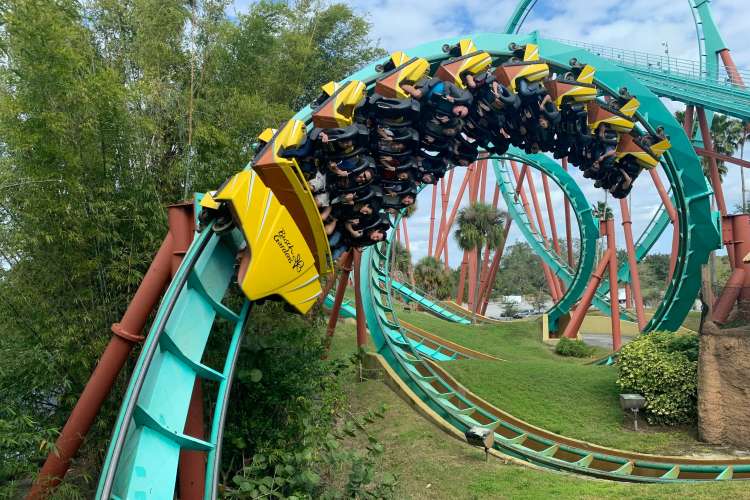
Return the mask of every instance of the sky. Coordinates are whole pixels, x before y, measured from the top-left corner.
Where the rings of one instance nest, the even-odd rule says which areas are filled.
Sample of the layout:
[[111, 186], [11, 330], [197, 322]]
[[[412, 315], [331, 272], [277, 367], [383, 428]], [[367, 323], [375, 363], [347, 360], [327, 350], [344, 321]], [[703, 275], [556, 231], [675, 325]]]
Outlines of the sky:
[[[625, 2], [621, 0], [539, 0], [521, 29], [522, 33], [538, 30], [541, 35], [663, 55], [667, 47], [671, 57], [698, 60], [698, 53], [695, 28], [688, 0], [632, 0]], [[373, 40], [388, 51], [403, 50], [435, 39], [481, 32], [501, 31], [517, 0], [409, 0], [348, 0], [347, 4], [371, 22]], [[738, 67], [750, 69], [750, 50], [745, 50], [748, 25], [747, 0], [713, 0], [711, 4], [714, 17]], [[634, 235], [637, 239], [661, 204], [648, 173], [643, 172], [636, 181], [631, 202]], [[425, 256], [428, 248], [431, 195], [429, 187], [419, 198], [417, 211], [410, 219], [408, 229], [414, 260]], [[723, 184], [728, 207], [732, 208], [741, 202], [740, 167], [729, 165], [729, 173]], [[582, 177], [574, 167], [572, 174], [591, 203], [604, 199], [604, 191], [593, 187], [593, 183]], [[558, 233], [564, 234], [562, 191], [552, 187], [552, 206], [558, 220]], [[670, 253], [672, 241], [669, 228], [656, 245], [654, 252]], [[451, 237], [449, 260], [453, 267], [460, 262], [461, 255]], [[625, 248], [619, 209], [615, 210], [618, 246]], [[252, 0], [236, 0], [230, 10], [239, 13], [246, 11]], [[537, 175], [535, 182], [542, 211], [547, 214], [541, 180]], [[489, 175], [486, 196], [488, 201], [492, 200], [494, 175]], [[511, 229], [509, 243], [524, 239], [517, 230]], [[454, 194], [465, 169], [459, 169], [454, 180]], [[683, 108], [679, 103], [664, 102], [672, 110]], [[750, 187], [750, 170], [745, 177]], [[668, 185], [665, 175], [661, 174], [662, 181]], [[616, 207], [610, 196], [610, 206]]]

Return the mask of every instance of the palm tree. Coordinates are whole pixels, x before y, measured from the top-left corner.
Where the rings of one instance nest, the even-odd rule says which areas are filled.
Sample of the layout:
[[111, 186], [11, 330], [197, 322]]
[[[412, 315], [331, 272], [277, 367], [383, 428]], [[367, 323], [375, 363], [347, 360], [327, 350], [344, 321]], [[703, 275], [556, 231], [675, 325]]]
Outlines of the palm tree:
[[593, 215], [601, 220], [608, 220], [614, 218], [614, 215], [612, 210], [605, 201], [600, 201], [593, 205], [592, 206]]
[[[740, 168], [741, 180], [741, 201], [740, 206], [741, 208], [740, 213], [748, 213], [748, 207], [747, 203], [746, 192], [745, 173], [744, 168]], [[743, 133], [741, 142], [740, 146], [740, 159], [744, 159], [744, 153], [745, 145], [747, 141], [748, 137], [748, 127], [750, 126], [747, 122], [743, 122]]]
[[427, 256], [418, 261], [414, 268], [414, 274], [415, 280], [418, 286], [430, 294], [441, 300], [449, 297], [452, 286], [452, 277], [450, 272], [446, 271], [443, 263], [433, 257]]
[[[719, 153], [732, 156], [737, 149], [742, 145], [745, 139], [744, 127], [742, 121], [720, 114], [714, 114], [710, 129], [714, 150]], [[720, 177], [722, 180], [728, 171], [724, 161], [717, 160], [717, 165]], [[710, 167], [709, 163], [705, 157], [701, 157], [701, 161], [704, 173], [708, 178], [710, 175]], [[684, 124], [685, 113], [682, 111], [676, 111], [675, 117], [679, 123]], [[698, 123], [696, 119], [693, 124], [692, 139], [698, 131]]]
[[409, 268], [411, 257], [410, 253], [403, 244], [397, 241], [393, 241], [391, 251], [392, 256], [391, 269], [391, 274], [396, 279], [403, 282], [405, 281], [404, 277], [408, 277]]
[[458, 214], [457, 221], [457, 227], [454, 233], [455, 238], [460, 248], [465, 251], [475, 251], [477, 264], [476, 281], [474, 293], [474, 302], [472, 308], [472, 322], [476, 323], [476, 310], [477, 312], [482, 256], [482, 248], [486, 246], [490, 249], [495, 249], [502, 243], [504, 236], [503, 226], [506, 215], [491, 205], [479, 202], [475, 202], [470, 205], [461, 209]]

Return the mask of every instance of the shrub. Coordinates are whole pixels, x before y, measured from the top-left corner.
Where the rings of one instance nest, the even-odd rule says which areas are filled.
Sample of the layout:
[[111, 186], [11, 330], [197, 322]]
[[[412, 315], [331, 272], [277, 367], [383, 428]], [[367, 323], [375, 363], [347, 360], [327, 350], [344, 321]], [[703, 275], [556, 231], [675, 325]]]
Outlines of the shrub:
[[589, 357], [594, 353], [594, 348], [586, 344], [580, 340], [575, 340], [564, 337], [562, 337], [558, 342], [555, 348], [555, 352], [559, 355], [563, 356], [581, 358]]
[[668, 332], [645, 334], [625, 346], [620, 350], [618, 385], [624, 392], [634, 392], [642, 394], [646, 398], [645, 415], [650, 424], [672, 425], [695, 422], [697, 398], [697, 351], [698, 339], [696, 334], [676, 334]]

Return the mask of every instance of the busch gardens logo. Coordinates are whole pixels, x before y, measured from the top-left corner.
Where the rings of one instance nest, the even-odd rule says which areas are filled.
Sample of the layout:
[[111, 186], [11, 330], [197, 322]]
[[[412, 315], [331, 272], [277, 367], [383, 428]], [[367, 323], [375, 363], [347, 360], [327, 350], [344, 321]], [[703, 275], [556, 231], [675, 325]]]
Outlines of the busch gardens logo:
[[300, 254], [295, 254], [294, 249], [294, 245], [287, 239], [285, 229], [280, 229], [274, 236], [274, 240], [284, 254], [287, 260], [298, 273], [303, 271], [304, 263]]

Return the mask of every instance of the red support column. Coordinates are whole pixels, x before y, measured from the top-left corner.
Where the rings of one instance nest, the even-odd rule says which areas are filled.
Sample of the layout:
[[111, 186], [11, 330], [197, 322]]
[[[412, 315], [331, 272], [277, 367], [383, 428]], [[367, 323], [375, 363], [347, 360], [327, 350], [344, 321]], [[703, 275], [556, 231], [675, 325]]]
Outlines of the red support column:
[[[522, 204], [529, 220], [532, 230], [536, 232], [537, 231], [525, 191], [523, 184], [524, 177], [530, 178], [528, 166], [524, 164], [519, 175], [517, 166], [515, 162], [511, 161], [511, 165], [514, 176], [517, 183], [516, 193], [521, 197]], [[557, 290], [554, 284], [555, 278], [547, 265], [544, 261], [541, 261], [541, 265], [550, 290], [550, 294], [555, 303], [560, 298], [557, 294]]]
[[163, 291], [169, 282], [174, 249], [174, 235], [171, 231], [167, 234], [120, 322], [112, 325], [113, 336], [108, 344], [55, 444], [56, 451], [49, 454], [27, 498], [32, 499], [44, 498], [50, 491], [58, 485], [67, 472], [71, 460], [75, 456], [128, 357], [135, 343], [143, 341], [142, 332], [150, 314], [156, 306]]
[[611, 260], [611, 250], [608, 249], [603, 256], [596, 269], [592, 274], [586, 289], [583, 294], [581, 300], [575, 309], [571, 312], [571, 318], [564, 331], [563, 336], [569, 338], [576, 338], [585, 317], [591, 305], [593, 298], [600, 283], [603, 278], [604, 273]]
[[610, 299], [613, 351], [618, 351], [621, 346], [621, 331], [619, 301], [619, 288], [617, 276], [618, 266], [615, 233], [614, 219], [607, 219], [606, 224], [608, 252], [610, 254], [609, 265]]
[[[480, 292], [478, 304], [481, 306], [482, 302], [481, 301], [489, 272], [490, 270], [489, 262], [490, 254], [490, 249], [489, 244], [485, 246], [482, 265], [481, 263], [480, 280]], [[497, 208], [499, 197], [499, 186], [496, 182], [493, 197], [493, 208]]]
[[626, 283], [624, 287], [625, 291], [625, 308], [628, 309], [632, 309], [633, 307], [632, 296], [631, 288], [629, 283]]
[[[726, 224], [727, 209], [716, 158], [708, 157], [711, 184], [714, 192], [717, 205], [722, 217], [722, 226]], [[705, 114], [704, 108], [697, 108], [697, 114], [702, 137], [704, 144], [704, 149], [709, 152], [713, 152], [714, 150], [712, 138]], [[724, 241], [729, 256], [729, 260], [732, 265], [735, 263], [733, 243], [730, 237], [729, 241]], [[731, 231], [722, 231], [722, 235], [731, 235]]]
[[487, 160], [483, 160], [482, 163], [481, 178], [480, 199], [483, 204], [485, 202], [486, 194], [487, 172], [488, 168], [488, 164]]
[[554, 210], [552, 206], [549, 184], [546, 174], [542, 173], [542, 179], [545, 198], [552, 237], [553, 245], [558, 255], [562, 256], [561, 249], [559, 243], [555, 218], [554, 215]]
[[[433, 184], [432, 189], [432, 198], [430, 218], [430, 224], [428, 242], [428, 251], [427, 255], [432, 257], [433, 243], [434, 231], [435, 215], [437, 195], [438, 188], [437, 184]], [[442, 184], [442, 178], [441, 181]]]
[[464, 291], [466, 284], [465, 282], [468, 265], [468, 256], [466, 252], [464, 252], [463, 260], [462, 260], [460, 272], [457, 292], [456, 299], [456, 303], [460, 305], [463, 303]]
[[746, 274], [744, 286], [739, 295], [739, 301], [750, 301], [750, 262], [744, 260], [746, 256], [750, 256], [750, 215], [746, 214], [732, 215], [733, 232], [735, 244], [735, 268], [740, 268], [744, 269]]
[[405, 247], [408, 253], [409, 251], [410, 253], [410, 245], [408, 231], [407, 227], [406, 218], [402, 218], [401, 220], [402, 224], [404, 237]]
[[683, 126], [686, 134], [691, 141], [693, 140], [694, 136], [693, 130], [694, 124], [695, 109], [693, 105], [690, 104], [686, 106], [685, 115]]
[[326, 333], [326, 341], [324, 357], [327, 357], [327, 353], [330, 348], [330, 343], [335, 331], [336, 325], [338, 321], [339, 314], [345, 291], [349, 281], [349, 276], [351, 272], [354, 255], [354, 251], [349, 249], [340, 259], [341, 270], [334, 299], [334, 303], [330, 312]]
[[468, 254], [468, 277], [469, 275], [468, 283], [468, 309], [474, 312], [475, 301], [476, 297], [475, 296], [477, 277], [477, 264], [478, 266], [477, 258], [478, 250], [476, 249], [465, 252]]
[[480, 304], [481, 308], [480, 314], [485, 314], [487, 309], [491, 291], [499, 266], [507, 240], [507, 234], [510, 229], [512, 222], [512, 218], [508, 217], [505, 223], [504, 233], [505, 235], [500, 247], [496, 251], [485, 281], [484, 287], [480, 295], [481, 300]]
[[[203, 498], [205, 487], [206, 461], [206, 452], [193, 451], [182, 449], [179, 458], [178, 479], [179, 499], [199, 500]], [[204, 416], [202, 382], [200, 378], [196, 378], [190, 403], [186, 423], [184, 429], [185, 434], [205, 441]]]
[[731, 56], [730, 50], [726, 48], [718, 52], [718, 53], [727, 71], [728, 76], [729, 76], [732, 84], [737, 85], [741, 87], [745, 86], [742, 78]]
[[[475, 294], [477, 282], [477, 267], [479, 263], [477, 261], [477, 250], [464, 251], [465, 254], [468, 253], [468, 270], [467, 274], [468, 278], [468, 308], [473, 311], [475, 300]], [[471, 186], [469, 195], [470, 201], [470, 205], [478, 201], [482, 172], [487, 163], [486, 160], [480, 160], [475, 163], [475, 168], [472, 175]]]
[[362, 253], [361, 249], [358, 248], [353, 250], [354, 258], [354, 281], [355, 303], [357, 317], [356, 320], [357, 342], [358, 349], [364, 348], [367, 342], [367, 330], [364, 309], [362, 300], [360, 282], [361, 284], [361, 257]]
[[670, 256], [669, 272], [667, 281], [671, 281], [671, 276], [676, 264], [677, 254], [676, 247], [679, 243], [679, 220], [676, 212], [668, 193], [659, 176], [655, 168], [649, 170], [653, 185], [655, 186], [669, 218], [673, 225], [673, 235], [672, 252]]
[[[539, 229], [546, 248], [551, 249], [551, 246], [547, 237], [546, 231], [537, 194], [534, 183], [532, 173], [529, 171], [527, 175], [529, 188]], [[550, 284], [554, 290], [553, 297], [555, 300], [559, 300], [563, 296], [560, 283], [549, 267], [546, 268], [551, 278]]]
[[[567, 196], [565, 196], [564, 206], [565, 212], [566, 241], [568, 265], [572, 268], [574, 265], [574, 256], [572, 232], [571, 215], [571, 208]], [[562, 159], [562, 164], [565, 171], [568, 171], [568, 164], [567, 157]]]
[[640, 281], [632, 231], [632, 221], [627, 201], [621, 198], [620, 205], [622, 216], [622, 224], [625, 237], [630, 273], [630, 287], [636, 310], [636, 315], [639, 327], [641, 331], [646, 327], [646, 320], [641, 291]]
[[[440, 239], [440, 235], [444, 232], [444, 228], [448, 212], [447, 211], [447, 206], [451, 191], [454, 173], [453, 169], [449, 171], [447, 186], [444, 186], [441, 192], [442, 196], [441, 200], [442, 208], [440, 221], [436, 245]], [[449, 270], [448, 245], [445, 245], [443, 255], [443, 259], [446, 272]], [[440, 258], [440, 254], [435, 247], [435, 258], [439, 260]], [[442, 178], [440, 183], [443, 183]]]
[[712, 320], [718, 324], [722, 324], [726, 322], [738, 299], [746, 281], [746, 273], [744, 269], [737, 267], [733, 271], [724, 287], [724, 289], [715, 304], [712, 313]]
[[[178, 477], [177, 481], [181, 499], [190, 500], [199, 500], [203, 498], [205, 487], [205, 479], [207, 452], [181, 450], [179, 458]], [[175, 275], [193, 239], [195, 228], [194, 212], [192, 203], [184, 203], [170, 206], [168, 210], [168, 221], [170, 230], [174, 236], [174, 245], [171, 262], [171, 276]], [[196, 378], [190, 403], [186, 422], [183, 433], [199, 439], [205, 440], [202, 382], [200, 378]]]
[[438, 242], [435, 249], [436, 255], [440, 255], [444, 247], [447, 246], [447, 241], [449, 237], [451, 226], [452, 226], [459, 208], [461, 200], [471, 177], [471, 165], [462, 182], [449, 218], [445, 222], [442, 233], [438, 237]]

